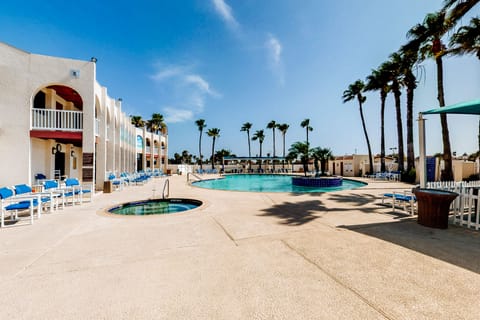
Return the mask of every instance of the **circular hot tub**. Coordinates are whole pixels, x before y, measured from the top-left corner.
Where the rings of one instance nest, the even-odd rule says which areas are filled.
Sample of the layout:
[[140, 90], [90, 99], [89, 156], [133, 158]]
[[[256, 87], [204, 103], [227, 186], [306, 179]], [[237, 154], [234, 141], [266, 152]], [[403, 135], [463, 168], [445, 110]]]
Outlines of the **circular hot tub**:
[[113, 214], [124, 215], [133, 215], [137, 216], [142, 215], [168, 214], [181, 212], [189, 210], [194, 209], [202, 205], [201, 201], [193, 199], [170, 198], [168, 199], [154, 199], [144, 200], [126, 203], [119, 205], [109, 209], [108, 212]]

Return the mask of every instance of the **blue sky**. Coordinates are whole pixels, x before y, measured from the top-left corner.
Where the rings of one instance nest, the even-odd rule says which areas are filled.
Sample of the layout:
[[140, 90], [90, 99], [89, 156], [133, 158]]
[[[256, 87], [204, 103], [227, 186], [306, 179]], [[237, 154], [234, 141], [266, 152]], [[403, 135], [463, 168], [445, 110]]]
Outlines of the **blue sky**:
[[[32, 53], [86, 60], [97, 57], [97, 80], [106, 87], [111, 98], [123, 98], [123, 109], [127, 114], [140, 115], [147, 120], [155, 112], [164, 114], [169, 128], [169, 156], [186, 149], [193, 154], [198, 154], [198, 131], [193, 121], [204, 118], [208, 128], [217, 127], [221, 130], [215, 149], [226, 148], [238, 155], [248, 155], [246, 134], [239, 131], [244, 122], [253, 122], [253, 130], [265, 129], [264, 155], [273, 151], [271, 130], [265, 128], [270, 120], [291, 125], [286, 135], [287, 147], [294, 141], [305, 141], [305, 133], [299, 122], [308, 117], [313, 129], [310, 136], [311, 145], [331, 148], [335, 155], [367, 152], [356, 101], [342, 104], [341, 95], [351, 82], [365, 77], [383, 62], [406, 41], [406, 32], [415, 24], [422, 21], [427, 13], [439, 10], [442, 0], [419, 1], [415, 0], [394, 1], [376, 0], [361, 1], [347, 0], [328, 1], [308, 0], [259, 0], [107, 1], [27, 1], [19, 3], [4, 0], [0, 5], [0, 41]], [[473, 56], [445, 59], [445, 94], [447, 104], [480, 98], [480, 61]], [[452, 151], [472, 153], [477, 150], [478, 118], [469, 116], [449, 116]], [[437, 106], [435, 65], [427, 60], [421, 69], [414, 110], [414, 114]], [[380, 153], [379, 94], [368, 93], [364, 109], [367, 128], [374, 153]], [[427, 152], [431, 154], [442, 151], [439, 116], [429, 116], [427, 123]], [[397, 147], [396, 127], [393, 100], [390, 96], [387, 101], [386, 126], [386, 148]], [[203, 155], [210, 155], [211, 138], [203, 136]], [[282, 153], [281, 137], [277, 131], [277, 155]], [[252, 142], [252, 154], [258, 154], [258, 142]], [[403, 117], [405, 122], [405, 93], [402, 97]], [[415, 121], [415, 149], [418, 150], [416, 125]], [[470, 15], [479, 15], [478, 5]]]

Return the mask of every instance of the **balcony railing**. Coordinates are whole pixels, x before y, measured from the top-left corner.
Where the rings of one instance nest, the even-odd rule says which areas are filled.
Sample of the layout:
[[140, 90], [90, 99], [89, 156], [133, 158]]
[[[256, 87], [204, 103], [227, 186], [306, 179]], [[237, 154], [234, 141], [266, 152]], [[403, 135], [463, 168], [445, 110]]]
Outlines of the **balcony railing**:
[[44, 109], [40, 109], [32, 108], [32, 129], [43, 130], [56, 130], [79, 131], [83, 131], [83, 112], [79, 111], [64, 110]]

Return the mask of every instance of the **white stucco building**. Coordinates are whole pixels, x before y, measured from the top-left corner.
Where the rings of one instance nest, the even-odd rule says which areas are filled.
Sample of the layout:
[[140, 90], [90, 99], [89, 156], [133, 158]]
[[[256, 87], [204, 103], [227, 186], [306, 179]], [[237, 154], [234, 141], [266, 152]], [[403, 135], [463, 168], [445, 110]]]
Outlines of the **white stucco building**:
[[36, 174], [42, 174], [49, 178], [60, 176], [76, 177], [85, 182], [92, 182], [100, 190], [108, 173], [133, 172], [137, 170], [156, 169], [166, 170], [167, 165], [168, 137], [166, 128], [157, 134], [132, 126], [130, 119], [122, 110], [122, 100], [109, 97], [106, 89], [96, 81], [96, 58], [86, 61], [54, 57], [29, 53], [0, 42], [0, 187], [23, 183], [34, 184]]

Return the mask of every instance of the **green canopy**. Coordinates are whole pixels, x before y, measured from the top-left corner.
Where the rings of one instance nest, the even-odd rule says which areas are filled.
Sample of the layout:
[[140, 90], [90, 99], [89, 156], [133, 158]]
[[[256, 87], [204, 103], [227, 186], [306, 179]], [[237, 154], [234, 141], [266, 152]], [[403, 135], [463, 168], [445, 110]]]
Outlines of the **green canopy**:
[[434, 109], [426, 111], [421, 112], [421, 114], [425, 115], [426, 114], [439, 114], [443, 113], [454, 114], [473, 114], [480, 115], [480, 100], [473, 100], [471, 101], [459, 103], [452, 105]]

